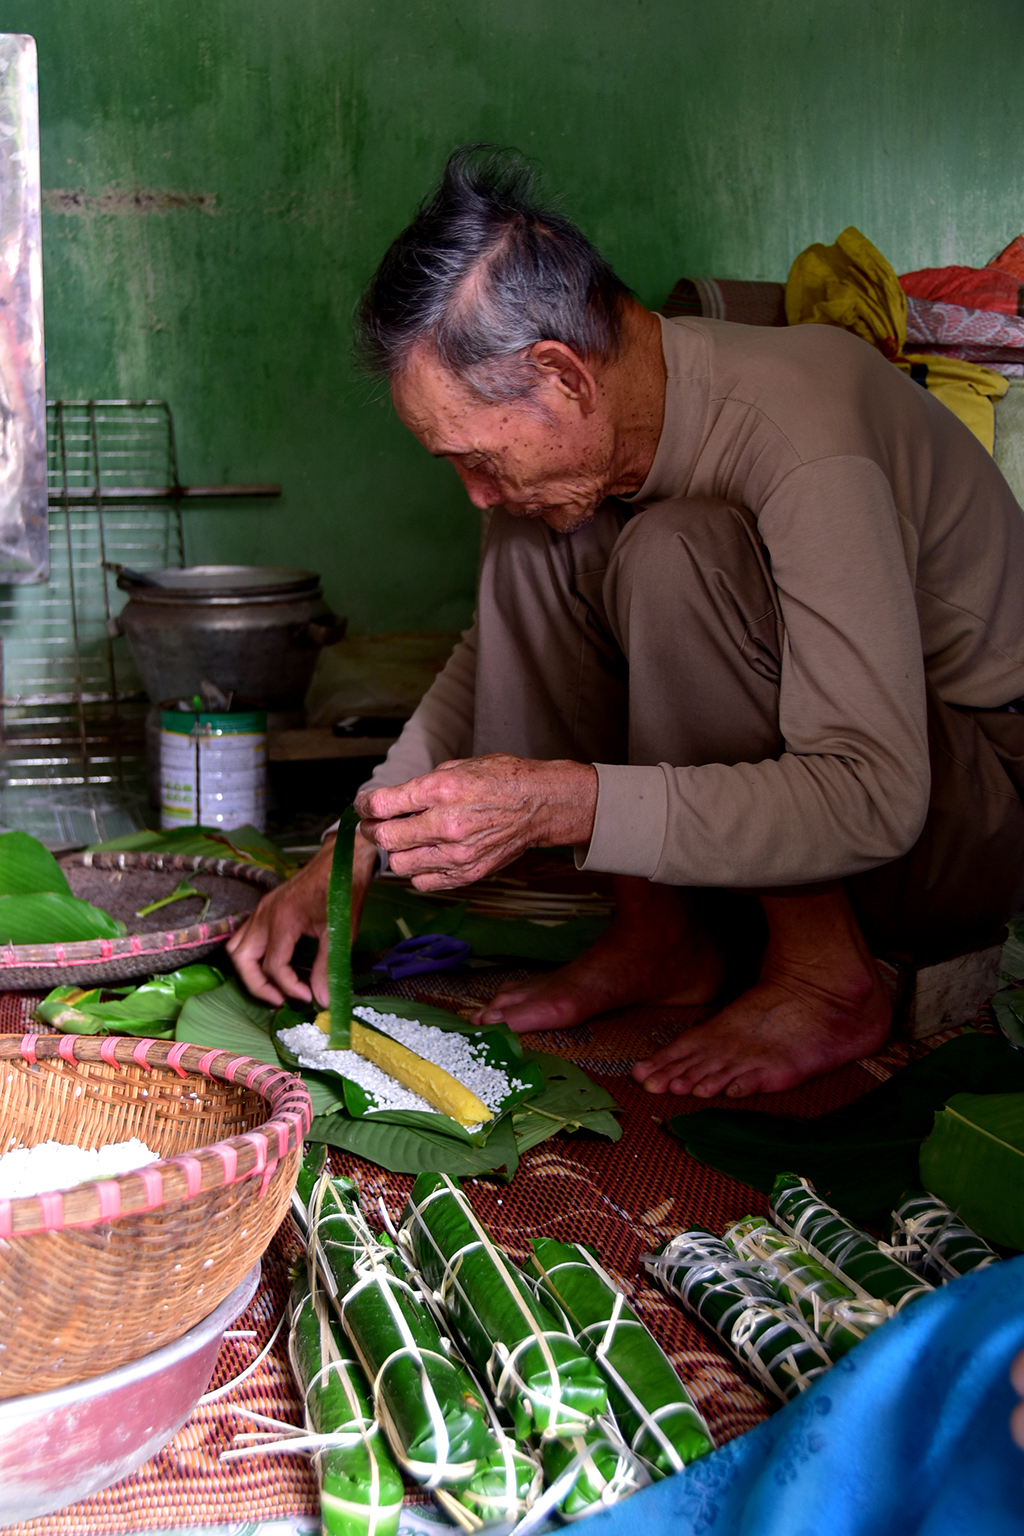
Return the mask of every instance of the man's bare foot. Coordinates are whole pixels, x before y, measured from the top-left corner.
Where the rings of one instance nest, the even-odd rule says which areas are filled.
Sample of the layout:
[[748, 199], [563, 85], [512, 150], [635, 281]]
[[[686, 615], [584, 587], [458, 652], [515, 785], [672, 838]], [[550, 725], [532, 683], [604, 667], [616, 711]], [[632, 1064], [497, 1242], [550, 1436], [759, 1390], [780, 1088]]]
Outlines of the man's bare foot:
[[887, 994], [841, 889], [818, 897], [763, 898], [771, 938], [759, 981], [708, 1022], [686, 1031], [650, 1059], [635, 1064], [632, 1075], [651, 1093], [691, 1094], [707, 1099], [723, 1092], [731, 1097], [784, 1090], [879, 1049], [890, 1032], [891, 1010]]
[[596, 1015], [628, 1004], [653, 1003], [681, 1006], [704, 1004], [716, 996], [723, 980], [723, 961], [688, 894], [632, 877], [616, 879], [617, 912], [605, 933], [584, 955], [554, 973], [502, 989], [472, 1020], [478, 1024], [506, 1022], [516, 1033], [572, 1027]]

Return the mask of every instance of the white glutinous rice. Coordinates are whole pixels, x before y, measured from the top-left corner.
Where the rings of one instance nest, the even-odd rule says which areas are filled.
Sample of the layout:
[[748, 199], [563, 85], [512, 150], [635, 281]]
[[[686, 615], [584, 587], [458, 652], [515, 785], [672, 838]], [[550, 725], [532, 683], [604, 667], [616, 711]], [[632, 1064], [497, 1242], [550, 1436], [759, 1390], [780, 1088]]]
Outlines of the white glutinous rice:
[[0, 1156], [0, 1198], [18, 1198], [69, 1189], [80, 1184], [131, 1172], [159, 1159], [138, 1137], [96, 1149], [86, 1149], [52, 1140], [29, 1148], [18, 1148]]
[[378, 1109], [420, 1110], [436, 1114], [434, 1106], [357, 1053], [346, 1049], [327, 1049], [327, 1037], [314, 1023], [295, 1026], [278, 1032], [278, 1038], [296, 1057], [300, 1065], [310, 1070], [333, 1071], [364, 1088]]
[[[364, 1005], [353, 1008], [353, 1015], [447, 1072], [475, 1094], [495, 1114], [510, 1093], [524, 1086], [501, 1069], [487, 1065], [485, 1043], [467, 1036], [374, 1010]], [[379, 1109], [419, 1109], [436, 1112], [430, 1104], [352, 1050], [327, 1050], [325, 1034], [311, 1023], [280, 1032], [278, 1037], [297, 1057], [301, 1065], [313, 1070], [333, 1070], [359, 1084], [374, 1098]]]

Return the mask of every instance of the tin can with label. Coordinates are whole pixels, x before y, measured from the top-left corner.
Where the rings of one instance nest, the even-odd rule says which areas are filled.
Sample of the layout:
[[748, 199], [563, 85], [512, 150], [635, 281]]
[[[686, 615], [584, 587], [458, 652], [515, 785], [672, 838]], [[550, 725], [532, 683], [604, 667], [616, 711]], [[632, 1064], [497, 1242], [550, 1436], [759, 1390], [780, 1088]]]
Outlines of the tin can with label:
[[265, 827], [267, 741], [265, 711], [254, 710], [234, 713], [190, 712], [162, 709], [160, 725], [161, 828], [168, 829], [191, 824], [226, 830], [248, 824], [263, 832]]

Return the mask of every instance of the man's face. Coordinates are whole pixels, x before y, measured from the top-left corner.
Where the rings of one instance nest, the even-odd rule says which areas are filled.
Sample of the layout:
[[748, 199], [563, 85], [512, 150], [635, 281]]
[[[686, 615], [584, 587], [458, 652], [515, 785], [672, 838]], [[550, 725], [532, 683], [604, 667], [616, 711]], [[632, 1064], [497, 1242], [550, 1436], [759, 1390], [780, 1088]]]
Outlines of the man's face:
[[425, 348], [418, 348], [390, 387], [399, 418], [431, 454], [452, 461], [474, 505], [483, 508], [501, 505], [515, 516], [538, 517], [557, 532], [570, 532], [588, 522], [607, 493], [613, 438], [600, 411], [586, 410], [555, 373], [542, 372], [537, 390], [529, 400], [493, 405], [480, 402]]

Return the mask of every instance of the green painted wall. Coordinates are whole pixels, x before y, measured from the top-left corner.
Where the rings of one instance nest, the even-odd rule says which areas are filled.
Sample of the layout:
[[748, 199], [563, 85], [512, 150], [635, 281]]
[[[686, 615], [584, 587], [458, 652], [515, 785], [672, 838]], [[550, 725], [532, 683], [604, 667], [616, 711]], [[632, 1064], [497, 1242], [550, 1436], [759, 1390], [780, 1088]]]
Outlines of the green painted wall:
[[798, 249], [856, 222], [901, 269], [948, 260], [980, 263], [1024, 227], [1020, 68], [1024, 53], [1024, 7], [1016, 0], [470, 0], [4, 0], [0, 28], [31, 33], [39, 40], [48, 387], [51, 396], [165, 395], [174, 405], [186, 480], [277, 479], [286, 487], [282, 502], [188, 512], [189, 557], [307, 564], [323, 570], [328, 594], [360, 631], [455, 628], [470, 610], [476, 525], [449, 468], [427, 459], [349, 364], [349, 319], [361, 285], [456, 143], [481, 138], [516, 144], [538, 158], [568, 207], [646, 301], [657, 304], [679, 274], [783, 278]]

